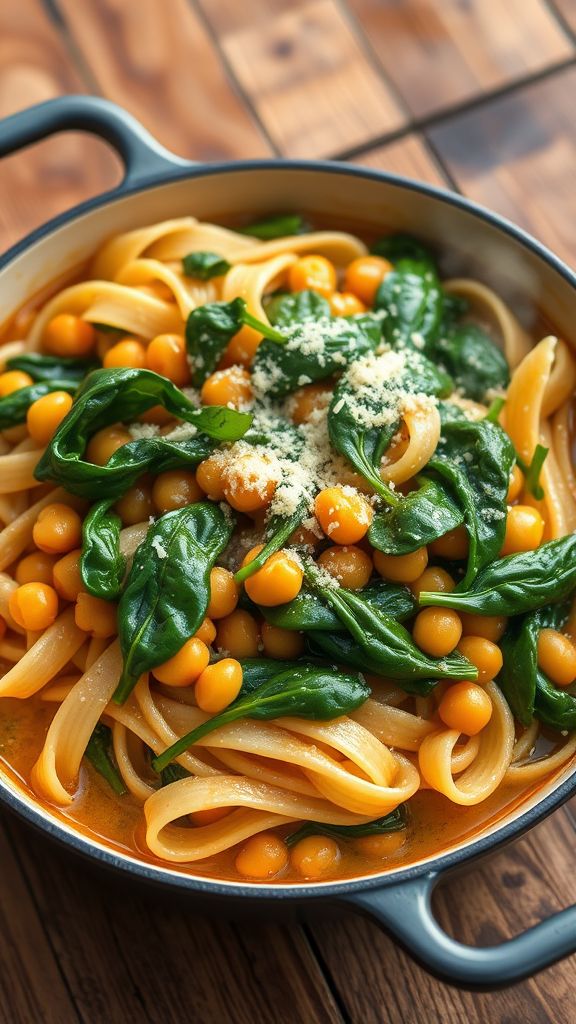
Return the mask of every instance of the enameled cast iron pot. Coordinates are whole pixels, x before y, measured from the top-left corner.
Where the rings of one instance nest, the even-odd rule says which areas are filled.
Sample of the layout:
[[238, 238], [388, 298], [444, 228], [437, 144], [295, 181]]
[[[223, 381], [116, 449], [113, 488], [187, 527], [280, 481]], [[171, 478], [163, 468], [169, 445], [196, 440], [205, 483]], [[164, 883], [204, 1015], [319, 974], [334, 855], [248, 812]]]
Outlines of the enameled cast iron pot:
[[[513, 306], [528, 328], [538, 307], [569, 340], [573, 336], [576, 307], [576, 275], [549, 251], [514, 225], [459, 196], [392, 175], [340, 163], [264, 160], [202, 166], [181, 160], [161, 147], [133, 118], [114, 105], [95, 98], [75, 96], [52, 100], [0, 122], [0, 157], [64, 129], [84, 130], [106, 139], [119, 152], [126, 169], [121, 186], [70, 211], [38, 229], [0, 258], [0, 320], [4, 320], [31, 295], [88, 256], [110, 235], [164, 219], [191, 214], [208, 221], [294, 209], [320, 216], [336, 228], [341, 224], [370, 225], [371, 231], [404, 230], [429, 240], [447, 252], [444, 273], [468, 273], [494, 286]], [[464, 987], [490, 989], [521, 980], [576, 950], [576, 905], [498, 946], [478, 949], [461, 944], [444, 933], [431, 912], [431, 894], [444, 874], [504, 845], [543, 819], [576, 792], [576, 765], [569, 765], [512, 814], [440, 856], [431, 857], [406, 868], [343, 882], [285, 885], [248, 885], [197, 877], [146, 863], [82, 835], [38, 806], [32, 797], [0, 774], [0, 800], [36, 827], [92, 860], [172, 890], [190, 893], [198, 903], [226, 903], [233, 913], [249, 903], [274, 914], [289, 907], [307, 912], [325, 902], [362, 912], [380, 923], [420, 964], [442, 979]]]

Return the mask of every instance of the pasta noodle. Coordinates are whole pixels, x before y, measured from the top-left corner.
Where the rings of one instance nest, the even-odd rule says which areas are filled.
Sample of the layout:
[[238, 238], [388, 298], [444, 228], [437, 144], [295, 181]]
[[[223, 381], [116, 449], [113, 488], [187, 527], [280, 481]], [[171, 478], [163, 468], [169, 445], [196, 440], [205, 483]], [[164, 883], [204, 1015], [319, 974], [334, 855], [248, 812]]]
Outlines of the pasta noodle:
[[[90, 829], [92, 808], [100, 807], [106, 838], [141, 856], [214, 876], [290, 882], [379, 871], [390, 862], [407, 863], [477, 830], [570, 767], [576, 756], [576, 528], [575, 419], [576, 359], [567, 338], [532, 339], [504, 300], [483, 282], [463, 277], [441, 282], [431, 271], [432, 257], [416, 240], [384, 239], [370, 252], [363, 238], [338, 230], [310, 230], [292, 214], [237, 230], [187, 216], [133, 229], [104, 242], [81, 280], [63, 279], [17, 318], [0, 351], [0, 697], [11, 698], [17, 739], [11, 764], [40, 799]], [[510, 584], [507, 566], [525, 566]], [[47, 386], [26, 400], [30, 384]], [[525, 588], [529, 564], [538, 577]], [[389, 841], [401, 829], [405, 842]]]

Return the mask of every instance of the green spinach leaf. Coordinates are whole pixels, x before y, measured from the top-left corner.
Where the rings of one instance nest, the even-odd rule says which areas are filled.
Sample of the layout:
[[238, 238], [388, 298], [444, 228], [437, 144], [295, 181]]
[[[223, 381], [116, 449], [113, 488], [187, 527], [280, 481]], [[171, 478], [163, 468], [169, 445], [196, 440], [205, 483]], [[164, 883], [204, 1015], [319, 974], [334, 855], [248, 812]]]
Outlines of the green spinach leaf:
[[114, 499], [103, 499], [92, 506], [83, 522], [82, 539], [82, 552], [80, 562], [80, 571], [83, 584], [87, 591], [97, 597], [109, 600], [115, 600], [120, 596], [125, 570], [125, 560], [120, 551], [119, 537], [122, 524], [120, 517], [110, 509]]
[[569, 606], [566, 602], [544, 607], [525, 615], [512, 618], [501, 642], [501, 649], [503, 657], [503, 666], [498, 676], [497, 681], [516, 719], [526, 726], [530, 724], [535, 712], [535, 702], [538, 688], [537, 679], [539, 672], [537, 654], [538, 638], [541, 629], [547, 627], [559, 630], [568, 616]]
[[146, 538], [137, 550], [118, 609], [119, 636], [124, 662], [122, 676], [113, 698], [116, 703], [123, 704], [141, 675], [172, 657], [195, 632], [204, 618], [210, 597], [210, 570], [229, 540], [233, 529], [233, 517], [225, 515], [220, 506], [207, 502], [199, 502], [164, 515], [149, 528]]
[[182, 261], [184, 275], [204, 281], [209, 280], [214, 277], [220, 276], [226, 273], [230, 270], [231, 266], [226, 260], [216, 253], [205, 251], [195, 251], [183, 257]]
[[[73, 493], [89, 498], [120, 497], [145, 470], [152, 469], [157, 473], [181, 465], [193, 465], [205, 459], [214, 448], [211, 438], [217, 441], [235, 441], [244, 435], [252, 420], [251, 415], [216, 406], [199, 409], [169, 380], [148, 370], [131, 368], [113, 369], [104, 369], [93, 372], [80, 387], [71, 410], [56, 432], [35, 470], [37, 480], [54, 480]], [[100, 466], [84, 461], [82, 457], [89, 439], [96, 431], [119, 421], [130, 422], [156, 404], [160, 404], [171, 413], [197, 429], [198, 435], [183, 441], [160, 436], [140, 439], [126, 444], [116, 451], [106, 465]]]
[[443, 317], [443, 292], [435, 271], [428, 263], [410, 259], [401, 259], [393, 270], [385, 276], [376, 293], [374, 308], [386, 312], [382, 324], [383, 336], [392, 347], [413, 348], [427, 352], [439, 334]]
[[384, 816], [366, 823], [352, 826], [341, 826], [309, 821], [287, 836], [285, 841], [289, 847], [293, 846], [302, 839], [311, 836], [326, 835], [337, 840], [348, 840], [390, 833], [405, 829], [407, 825], [406, 813], [402, 804], [395, 810]]
[[215, 302], [206, 304], [191, 311], [186, 324], [186, 343], [188, 353], [193, 365], [192, 381], [195, 387], [200, 387], [216, 368], [228, 344], [239, 330], [245, 325], [251, 326], [270, 341], [277, 345], [284, 345], [286, 340], [283, 334], [251, 315], [247, 309], [246, 303], [242, 298], [238, 297], [228, 302]]
[[[337, 631], [342, 629], [342, 624], [337, 614], [321, 596], [305, 585], [295, 599], [285, 604], [271, 607], [262, 607], [258, 609], [270, 624], [286, 629], [308, 632], [317, 630], [328, 631]], [[401, 622], [415, 613], [416, 602], [411, 592], [407, 587], [380, 579], [370, 582], [359, 592], [366, 603], [378, 611]]]
[[419, 480], [420, 486], [415, 490], [410, 492], [395, 506], [375, 515], [368, 533], [368, 540], [373, 547], [388, 554], [401, 555], [414, 551], [427, 544], [463, 523], [463, 512], [456, 503], [443, 483], [435, 479], [422, 476]]
[[569, 595], [576, 585], [576, 533], [545, 543], [535, 550], [513, 554], [496, 560], [482, 570], [467, 590], [449, 593], [421, 592], [419, 599], [420, 606], [443, 606], [483, 615], [518, 615], [562, 600]]
[[265, 218], [250, 225], [237, 229], [240, 233], [254, 237], [264, 241], [286, 236], [304, 233], [310, 229], [301, 214], [280, 214]]
[[[368, 674], [382, 675], [382, 668], [378, 650], [369, 645], [362, 649], [350, 633], [314, 631], [305, 635], [306, 649], [311, 656], [329, 661], [339, 665], [343, 664]], [[399, 680], [398, 685], [406, 692], [419, 696], [427, 696], [433, 691], [438, 682], [438, 678], [426, 679], [414, 678]]]
[[500, 349], [480, 327], [470, 322], [455, 327], [444, 336], [437, 339], [433, 347], [434, 354], [454, 379], [456, 384], [468, 398], [482, 402], [490, 389], [506, 389], [510, 379], [508, 363]]
[[296, 323], [301, 323], [323, 319], [329, 319], [331, 315], [330, 306], [328, 300], [316, 292], [309, 290], [304, 290], [299, 292], [276, 295], [267, 300], [264, 307], [270, 322], [275, 326], [282, 328], [288, 327]]
[[110, 728], [99, 721], [91, 736], [85, 751], [85, 756], [99, 774], [106, 780], [116, 795], [125, 795], [128, 791], [118, 770], [113, 754], [112, 734]]
[[370, 689], [361, 676], [303, 664], [299, 667], [281, 671], [250, 692], [240, 697], [227, 708], [181, 738], [153, 761], [154, 770], [160, 771], [173, 759], [215, 729], [241, 718], [248, 717], [263, 721], [289, 716], [325, 721], [347, 714], [364, 703], [370, 694]]
[[36, 401], [48, 394], [57, 391], [65, 391], [70, 394], [74, 394], [77, 384], [69, 380], [55, 380], [51, 381], [40, 381], [14, 391], [4, 397], [0, 398], [0, 431], [25, 422], [29, 407]]
[[540, 721], [552, 728], [561, 731], [576, 729], [576, 698], [568, 691], [555, 687], [539, 669], [536, 676], [535, 715]]
[[435, 261], [429, 249], [414, 237], [404, 233], [397, 233], [385, 236], [376, 241], [370, 249], [373, 254], [383, 257], [394, 264], [406, 260], [416, 261], [420, 264], [427, 265], [436, 274]]
[[95, 360], [87, 358], [69, 358], [50, 355], [42, 355], [38, 353], [24, 353], [7, 359], [6, 366], [8, 370], [20, 370], [29, 374], [35, 382], [44, 381], [50, 382], [59, 381], [68, 381], [78, 383], [93, 370], [98, 368], [100, 364]]

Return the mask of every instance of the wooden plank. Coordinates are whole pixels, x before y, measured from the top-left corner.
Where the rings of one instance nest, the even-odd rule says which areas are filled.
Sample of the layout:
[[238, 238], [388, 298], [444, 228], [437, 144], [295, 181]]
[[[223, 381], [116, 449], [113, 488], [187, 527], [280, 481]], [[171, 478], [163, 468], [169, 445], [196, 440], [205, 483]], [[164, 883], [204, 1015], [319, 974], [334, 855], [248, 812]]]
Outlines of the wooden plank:
[[[317, 0], [277, 14], [273, 13], [264, 20], [253, 20], [251, 1], [241, 7], [246, 11], [246, 27], [221, 33], [220, 43], [238, 80], [257, 111], [269, 134], [283, 154], [304, 157], [330, 156], [350, 147], [364, 144], [386, 132], [399, 128], [405, 121], [404, 115], [391, 91], [375, 71], [364, 53], [345, 16], [335, 0]], [[204, 9], [207, 17], [211, 18], [212, 3], [205, 2]]]
[[[233, 924], [197, 917], [192, 899], [159, 895], [156, 891], [141, 889], [126, 879], [114, 880], [40, 840], [32, 842], [29, 828], [12, 821], [9, 826], [23, 867], [70, 990], [85, 1024], [101, 1021], [118, 1024], [136, 1020], [153, 1024], [180, 1024], [185, 1019], [232, 1024], [271, 1024], [281, 1014], [286, 1024], [341, 1024], [341, 1016], [301, 928], [254, 923]], [[0, 900], [10, 898], [4, 885], [0, 887]], [[23, 936], [19, 936], [18, 950], [24, 947]]]
[[529, 76], [545, 68], [567, 59], [573, 54], [573, 47], [543, 0], [467, 0], [466, 4], [458, 0], [404, 0], [400, 4], [392, 0], [349, 0], [381, 64], [414, 115], [422, 117]]
[[[56, 214], [90, 196], [111, 187], [120, 176], [120, 163], [105, 144], [78, 133], [67, 133], [0, 162], [0, 250], [4, 250], [24, 234]], [[64, 44], [47, 17], [41, 0], [15, 0], [0, 4], [0, 119], [23, 108], [70, 91], [89, 91]]]
[[[415, 965], [375, 925], [351, 915], [344, 920], [314, 926], [311, 933], [351, 1020], [369, 1024], [419, 1024], [423, 1021], [440, 1021], [445, 1024], [521, 1021], [525, 1024], [572, 1024], [574, 1018], [572, 996], [574, 959], [565, 961], [532, 979], [502, 992], [479, 994], [460, 992], [436, 981]], [[562, 811], [523, 840], [465, 874], [455, 877], [437, 897], [438, 916], [444, 926], [463, 941], [480, 945], [497, 943], [573, 901], [573, 828]]]
[[559, 255], [573, 264], [576, 260], [576, 244], [573, 227], [576, 216], [576, 193], [573, 186], [576, 161], [576, 123], [574, 117], [574, 97], [576, 93], [576, 68], [570, 68], [548, 79], [523, 88], [477, 109], [450, 119], [445, 123], [429, 130], [429, 137], [459, 186], [467, 195], [505, 215], [530, 231], [547, 244]]
[[[5, 1024], [29, 1024], [33, 1021], [54, 1024], [76, 1021], [78, 1017], [73, 1001], [66, 988], [40, 918], [24, 879], [19, 861], [15, 857], [4, 826], [0, 823], [0, 862], [2, 866], [2, 882], [0, 888], [0, 1020]], [[28, 843], [34, 842], [33, 834], [28, 832]]]
[[58, 0], [58, 6], [85, 61], [103, 94], [126, 107], [169, 148], [181, 155], [200, 160], [269, 155], [270, 148], [250, 111], [232, 87], [208, 33], [188, 0], [170, 0], [169, 8], [154, 0], [86, 0], [81, 5], [74, 0]]
[[369, 151], [353, 159], [353, 163], [409, 177], [439, 186], [447, 186], [447, 180], [434, 156], [424, 140], [416, 132], [400, 139]]

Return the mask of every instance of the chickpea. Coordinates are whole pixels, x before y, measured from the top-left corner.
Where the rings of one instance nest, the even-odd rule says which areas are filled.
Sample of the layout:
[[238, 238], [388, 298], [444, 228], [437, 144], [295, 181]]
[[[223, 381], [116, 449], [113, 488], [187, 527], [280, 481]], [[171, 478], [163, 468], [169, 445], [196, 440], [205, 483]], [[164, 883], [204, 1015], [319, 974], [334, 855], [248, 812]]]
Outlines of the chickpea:
[[403, 829], [397, 831], [378, 835], [361, 837], [353, 841], [352, 845], [354, 850], [363, 856], [373, 859], [385, 859], [391, 857], [401, 849], [405, 844], [406, 840], [406, 833]]
[[145, 368], [147, 364], [146, 352], [146, 348], [138, 339], [130, 337], [126, 337], [121, 339], [109, 349], [105, 354], [102, 361], [105, 368], [131, 367], [134, 368]]
[[80, 546], [82, 537], [82, 521], [80, 516], [75, 510], [64, 504], [56, 503], [46, 506], [40, 511], [33, 529], [33, 541], [39, 549], [49, 554], [64, 554]]
[[157, 510], [162, 514], [194, 503], [203, 499], [204, 494], [192, 471], [175, 469], [166, 471], [158, 475], [154, 482], [152, 490], [152, 499]]
[[505, 632], [508, 620], [503, 616], [486, 616], [469, 613], [461, 613], [461, 618], [464, 636], [475, 636], [483, 638], [490, 641], [495, 644], [499, 641]]
[[507, 498], [507, 504], [512, 504], [520, 495], [524, 487], [525, 481], [523, 472], [517, 464], [514, 464], [510, 476], [510, 480]]
[[317, 495], [314, 504], [314, 511], [317, 519], [323, 531], [330, 539], [338, 544], [355, 544], [365, 536], [372, 522], [373, 516], [372, 508], [366, 499], [351, 488], [331, 487], [323, 490]]
[[300, 632], [281, 628], [265, 622], [262, 626], [262, 643], [265, 655], [278, 660], [290, 660], [297, 659], [304, 651], [304, 637]]
[[211, 714], [216, 714], [223, 710], [237, 698], [240, 692], [242, 684], [242, 667], [238, 661], [232, 658], [225, 658], [205, 668], [197, 679], [195, 686], [195, 695], [196, 701], [201, 710]]
[[447, 689], [439, 704], [438, 711], [440, 717], [444, 723], [449, 728], [469, 736], [477, 735], [488, 723], [492, 715], [492, 702], [487, 692], [480, 686], [472, 682], [465, 681], [452, 684]]
[[556, 687], [565, 687], [570, 685], [576, 677], [576, 647], [569, 637], [553, 629], [545, 628], [539, 631], [537, 651], [539, 667], [549, 678]]
[[154, 676], [161, 682], [167, 685], [177, 687], [184, 687], [189, 686], [195, 682], [208, 665], [210, 657], [209, 649], [203, 641], [193, 636], [186, 641], [177, 653], [172, 657], [158, 666], [152, 669]]
[[71, 410], [73, 403], [72, 397], [66, 391], [54, 391], [36, 400], [28, 408], [26, 420], [29, 434], [37, 444], [44, 446], [50, 441], [60, 425]]
[[334, 870], [340, 858], [340, 849], [335, 840], [329, 837], [320, 835], [316, 836], [308, 836], [298, 841], [292, 849], [290, 855], [291, 866], [301, 877], [315, 879], [321, 877]]
[[242, 847], [235, 860], [235, 866], [238, 873], [244, 877], [258, 879], [267, 879], [279, 874], [288, 864], [288, 849], [285, 843], [272, 832], [262, 832], [251, 837]]
[[356, 295], [351, 292], [334, 292], [330, 297], [329, 301], [332, 315], [338, 317], [347, 317], [365, 312], [366, 308], [365, 304]]
[[210, 598], [206, 614], [211, 619], [221, 619], [230, 615], [236, 608], [239, 597], [239, 587], [230, 571], [224, 568], [217, 566], [210, 571]]
[[101, 638], [108, 638], [117, 634], [117, 606], [113, 603], [94, 596], [85, 592], [80, 592], [77, 597], [75, 609], [75, 621], [77, 626], [94, 637]]
[[452, 592], [456, 585], [454, 579], [442, 568], [434, 566], [429, 566], [424, 571], [417, 579], [410, 584], [410, 588], [415, 598], [419, 599], [421, 593], [426, 592]]
[[43, 344], [45, 351], [51, 354], [64, 357], [82, 357], [91, 354], [95, 347], [97, 339], [96, 331], [91, 324], [79, 317], [72, 314], [62, 313], [57, 315], [49, 321], [44, 331]]
[[51, 581], [59, 596], [68, 601], [76, 601], [84, 586], [80, 571], [81, 548], [77, 548], [66, 554], [53, 565]]
[[386, 276], [393, 268], [389, 261], [381, 257], [368, 255], [353, 260], [346, 269], [344, 279], [344, 286], [345, 290], [355, 295], [367, 306], [372, 306], [374, 302], [378, 288]]
[[462, 631], [461, 621], [457, 613], [450, 609], [428, 607], [420, 611], [415, 620], [412, 633], [414, 641], [421, 650], [434, 657], [441, 658], [452, 652], [456, 647], [461, 637]]
[[129, 526], [148, 520], [155, 510], [150, 486], [145, 482], [139, 480], [116, 502], [115, 509], [122, 520], [123, 526]]
[[21, 585], [27, 583], [39, 582], [45, 584], [52, 585], [53, 580], [52, 576], [53, 566], [56, 561], [57, 556], [39, 551], [35, 551], [22, 558], [18, 563], [14, 573], [14, 577], [17, 583]]
[[38, 582], [30, 582], [20, 586], [10, 594], [8, 605], [9, 614], [12, 618], [21, 628], [32, 631], [43, 631], [53, 624], [58, 614], [58, 596], [53, 588], [46, 584]]
[[172, 334], [163, 334], [155, 337], [150, 343], [146, 352], [146, 362], [148, 369], [168, 379], [181, 388], [189, 383], [191, 376], [187, 358], [184, 338], [180, 335]]
[[293, 292], [312, 290], [324, 296], [329, 298], [336, 289], [337, 280], [336, 271], [333, 264], [322, 255], [309, 254], [302, 257], [290, 268], [288, 276], [289, 289]]
[[258, 625], [255, 618], [248, 612], [241, 609], [237, 609], [217, 622], [217, 628], [216, 645], [218, 650], [227, 652], [234, 659], [252, 658], [258, 656], [260, 640]]
[[331, 399], [332, 392], [325, 382], [305, 385], [294, 392], [289, 399], [287, 408], [294, 423], [298, 425], [308, 422], [316, 411], [327, 407]]
[[284, 551], [278, 551], [267, 559], [263, 566], [245, 581], [244, 585], [246, 592], [252, 601], [266, 607], [270, 607], [286, 603], [296, 597], [302, 587], [303, 577], [303, 571], [299, 564]]
[[3, 398], [23, 388], [33, 384], [33, 380], [31, 376], [23, 371], [13, 370], [0, 374], [0, 398]]
[[196, 471], [196, 480], [199, 486], [209, 499], [215, 501], [222, 501], [225, 497], [224, 486], [223, 469], [220, 459], [216, 456], [211, 456], [199, 464]]
[[478, 669], [478, 683], [484, 684], [495, 678], [502, 668], [503, 660], [500, 648], [495, 644], [481, 636], [469, 636], [463, 636], [458, 645], [458, 650], [465, 657]]
[[373, 566], [370, 556], [360, 548], [352, 545], [340, 546], [334, 546], [323, 551], [317, 561], [318, 565], [335, 577], [343, 588], [353, 590], [362, 589], [368, 582], [372, 574]]
[[198, 639], [208, 646], [212, 644], [216, 637], [216, 627], [211, 619], [206, 616], [194, 635]]
[[218, 370], [206, 379], [199, 394], [203, 405], [232, 406], [241, 409], [250, 403], [253, 397], [250, 375], [247, 370], [240, 366], [233, 366], [226, 369]]
[[411, 584], [420, 578], [426, 568], [428, 560], [428, 552], [426, 547], [421, 547], [413, 552], [403, 555], [390, 555], [374, 550], [374, 564], [377, 571], [383, 578], [395, 582]]
[[251, 512], [266, 508], [270, 503], [274, 494], [278, 481], [271, 477], [272, 462], [266, 455], [255, 452], [249, 452], [239, 456], [232, 464], [225, 467], [222, 476], [225, 498], [234, 509], [243, 512]]
[[101, 466], [106, 464], [114, 453], [122, 446], [132, 440], [131, 435], [122, 426], [117, 426], [105, 427], [95, 433], [87, 444], [85, 456], [87, 461]]
[[519, 552], [533, 550], [539, 547], [544, 533], [544, 521], [538, 510], [528, 505], [515, 505], [509, 509], [506, 522], [506, 529], [504, 541], [500, 554], [504, 556]]
[[431, 553], [436, 557], [454, 560], [463, 560], [468, 556], [469, 542], [468, 532], [464, 526], [459, 526], [433, 541], [429, 547]]

